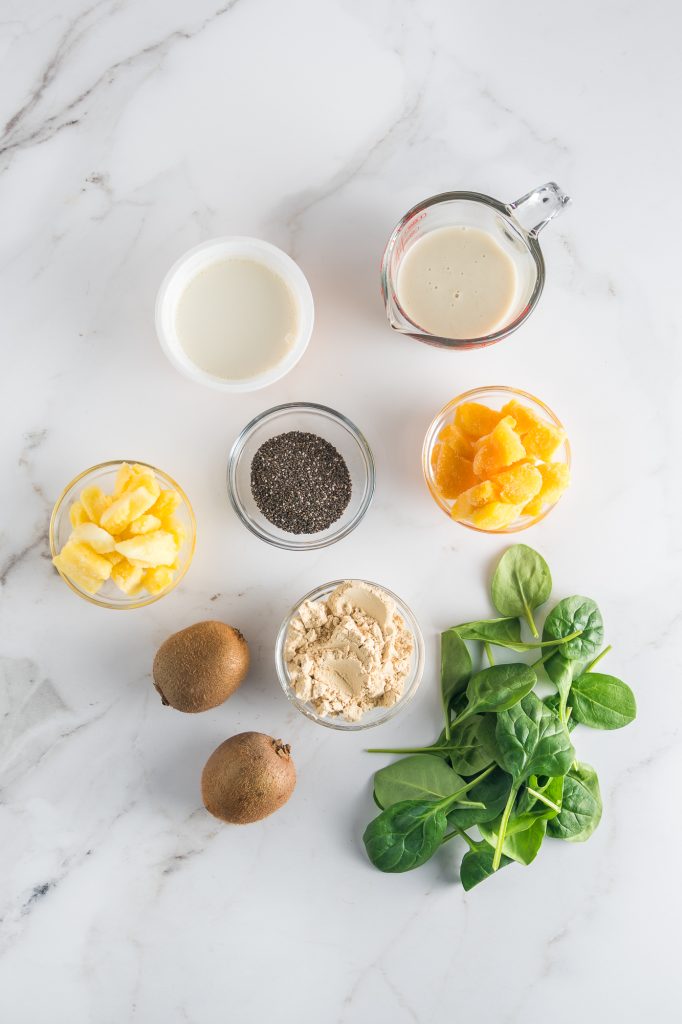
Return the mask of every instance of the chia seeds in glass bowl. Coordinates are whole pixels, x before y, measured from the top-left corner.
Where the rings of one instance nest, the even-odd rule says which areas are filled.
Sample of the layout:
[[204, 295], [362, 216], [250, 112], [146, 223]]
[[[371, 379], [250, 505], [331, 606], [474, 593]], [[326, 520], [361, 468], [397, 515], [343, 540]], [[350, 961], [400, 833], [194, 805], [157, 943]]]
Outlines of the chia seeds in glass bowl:
[[278, 435], [264, 442], [254, 455], [251, 465], [251, 489], [256, 504], [268, 521], [286, 532], [294, 534], [313, 534], [327, 529], [342, 516], [351, 498], [352, 488], [349, 471], [344, 458], [329, 441], [313, 433], [295, 430]]
[[233, 507], [242, 523], [253, 533], [272, 545], [282, 548], [301, 550], [325, 547], [347, 535], [362, 519], [371, 501], [375, 479], [373, 456], [366, 440], [356, 426], [343, 415], [327, 407], [311, 403], [292, 403], [271, 408], [247, 424], [233, 445], [228, 462], [228, 493]]

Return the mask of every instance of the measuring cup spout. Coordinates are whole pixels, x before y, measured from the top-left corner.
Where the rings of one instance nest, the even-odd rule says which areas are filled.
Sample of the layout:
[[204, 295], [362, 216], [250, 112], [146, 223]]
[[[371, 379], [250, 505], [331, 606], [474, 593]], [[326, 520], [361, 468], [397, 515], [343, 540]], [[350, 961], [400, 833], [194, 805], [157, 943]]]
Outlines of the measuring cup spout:
[[550, 182], [538, 187], [508, 205], [507, 209], [521, 225], [531, 237], [536, 238], [544, 227], [565, 208], [570, 201], [570, 197], [564, 193], [556, 183]]

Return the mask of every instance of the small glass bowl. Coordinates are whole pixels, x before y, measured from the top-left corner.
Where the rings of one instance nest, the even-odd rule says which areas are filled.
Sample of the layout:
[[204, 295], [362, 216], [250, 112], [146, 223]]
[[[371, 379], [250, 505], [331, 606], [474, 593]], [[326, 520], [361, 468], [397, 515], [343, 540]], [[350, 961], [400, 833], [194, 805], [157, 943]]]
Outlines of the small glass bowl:
[[326, 597], [345, 580], [337, 580], [319, 586], [302, 597], [289, 611], [278, 632], [275, 645], [275, 662], [278, 678], [288, 700], [305, 716], [320, 725], [339, 731], [359, 731], [380, 725], [390, 720], [408, 705], [416, 693], [422, 678], [425, 660], [424, 643], [420, 627], [412, 611], [399, 597], [383, 585], [366, 581], [357, 581], [381, 590], [393, 599], [400, 614], [414, 639], [411, 670], [405, 681], [402, 695], [392, 707], [379, 707], [366, 712], [360, 721], [354, 722], [347, 721], [341, 716], [320, 716], [311, 705], [298, 697], [291, 686], [284, 654], [285, 643], [290, 623], [301, 604], [307, 601], [318, 601]]
[[[359, 524], [369, 507], [375, 488], [375, 471], [373, 455], [367, 441], [355, 425], [343, 415], [330, 408], [312, 403], [288, 403], [269, 409], [255, 418], [245, 426], [234, 443], [228, 458], [227, 482], [230, 501], [240, 520], [252, 533], [273, 546], [291, 550], [311, 550], [329, 546], [347, 535]], [[344, 458], [351, 478], [352, 492], [349, 504], [339, 519], [326, 529], [314, 534], [291, 534], [270, 523], [258, 508], [251, 491], [251, 464], [254, 455], [266, 440], [292, 430], [314, 433], [330, 442]]]
[[[538, 398], [522, 390], [506, 386], [489, 386], [472, 389], [453, 399], [441, 409], [430, 425], [425, 438], [422, 451], [422, 465], [424, 477], [431, 494], [438, 505], [452, 521], [477, 532], [496, 534], [516, 533], [536, 524], [546, 517], [557, 502], [547, 505], [535, 516], [523, 516], [509, 526], [496, 530], [485, 530], [470, 523], [451, 518], [453, 500], [443, 498], [435, 482], [432, 465], [432, 453], [442, 429], [454, 420], [456, 409], [465, 402], [475, 401], [498, 410], [509, 401], [514, 398], [518, 399], [557, 428], [564, 429], [562, 423], [550, 408]], [[567, 438], [554, 455], [552, 462], [562, 462], [570, 468], [571, 462], [571, 451]]]
[[66, 543], [73, 528], [68, 515], [71, 507], [83, 488], [90, 485], [97, 485], [106, 493], [112, 493], [118, 470], [123, 462], [142, 464], [153, 470], [162, 489], [175, 489], [183, 499], [174, 512], [185, 527], [187, 536], [178, 554], [179, 567], [172, 582], [165, 590], [153, 595], [145, 593], [129, 596], [120, 591], [111, 580], [105, 581], [99, 592], [93, 595], [84, 591], [58, 569], [59, 574], [73, 592], [90, 603], [100, 607], [125, 610], [142, 607], [151, 604], [170, 593], [184, 576], [193, 558], [196, 540], [196, 521], [189, 499], [178, 483], [167, 474], [146, 462], [133, 459], [108, 461], [94, 466], [77, 475], [64, 489], [54, 505], [49, 526], [49, 544], [52, 557], [56, 556]]

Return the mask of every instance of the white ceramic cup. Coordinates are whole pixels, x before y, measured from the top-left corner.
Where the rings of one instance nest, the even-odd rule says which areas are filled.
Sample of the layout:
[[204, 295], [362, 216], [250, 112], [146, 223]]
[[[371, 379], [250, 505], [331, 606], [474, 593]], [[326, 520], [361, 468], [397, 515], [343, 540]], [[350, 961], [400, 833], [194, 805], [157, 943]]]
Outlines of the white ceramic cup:
[[[244, 236], [227, 236], [209, 240], [189, 250], [176, 261], [163, 280], [157, 296], [155, 312], [156, 330], [162, 349], [174, 367], [189, 379], [226, 392], [236, 393], [253, 391], [268, 386], [281, 378], [291, 370], [301, 358], [309, 342], [314, 323], [314, 302], [308, 282], [298, 265], [282, 249], [262, 240]], [[191, 279], [201, 270], [213, 262], [229, 258], [249, 259], [260, 263], [281, 277], [289, 287], [297, 307], [297, 328], [295, 340], [283, 359], [265, 371], [249, 378], [231, 380], [206, 372], [191, 360], [180, 343], [176, 329], [176, 310], [180, 296]]]

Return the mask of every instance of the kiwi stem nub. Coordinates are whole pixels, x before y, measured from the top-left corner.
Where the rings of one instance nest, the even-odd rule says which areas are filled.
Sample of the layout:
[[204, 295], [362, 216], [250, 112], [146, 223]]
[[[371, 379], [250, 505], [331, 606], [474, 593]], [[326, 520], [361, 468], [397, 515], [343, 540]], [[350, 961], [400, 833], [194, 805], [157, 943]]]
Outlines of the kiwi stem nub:
[[282, 756], [288, 758], [290, 754], [291, 748], [290, 744], [283, 743], [281, 739], [273, 739], [273, 746], [277, 755]]

